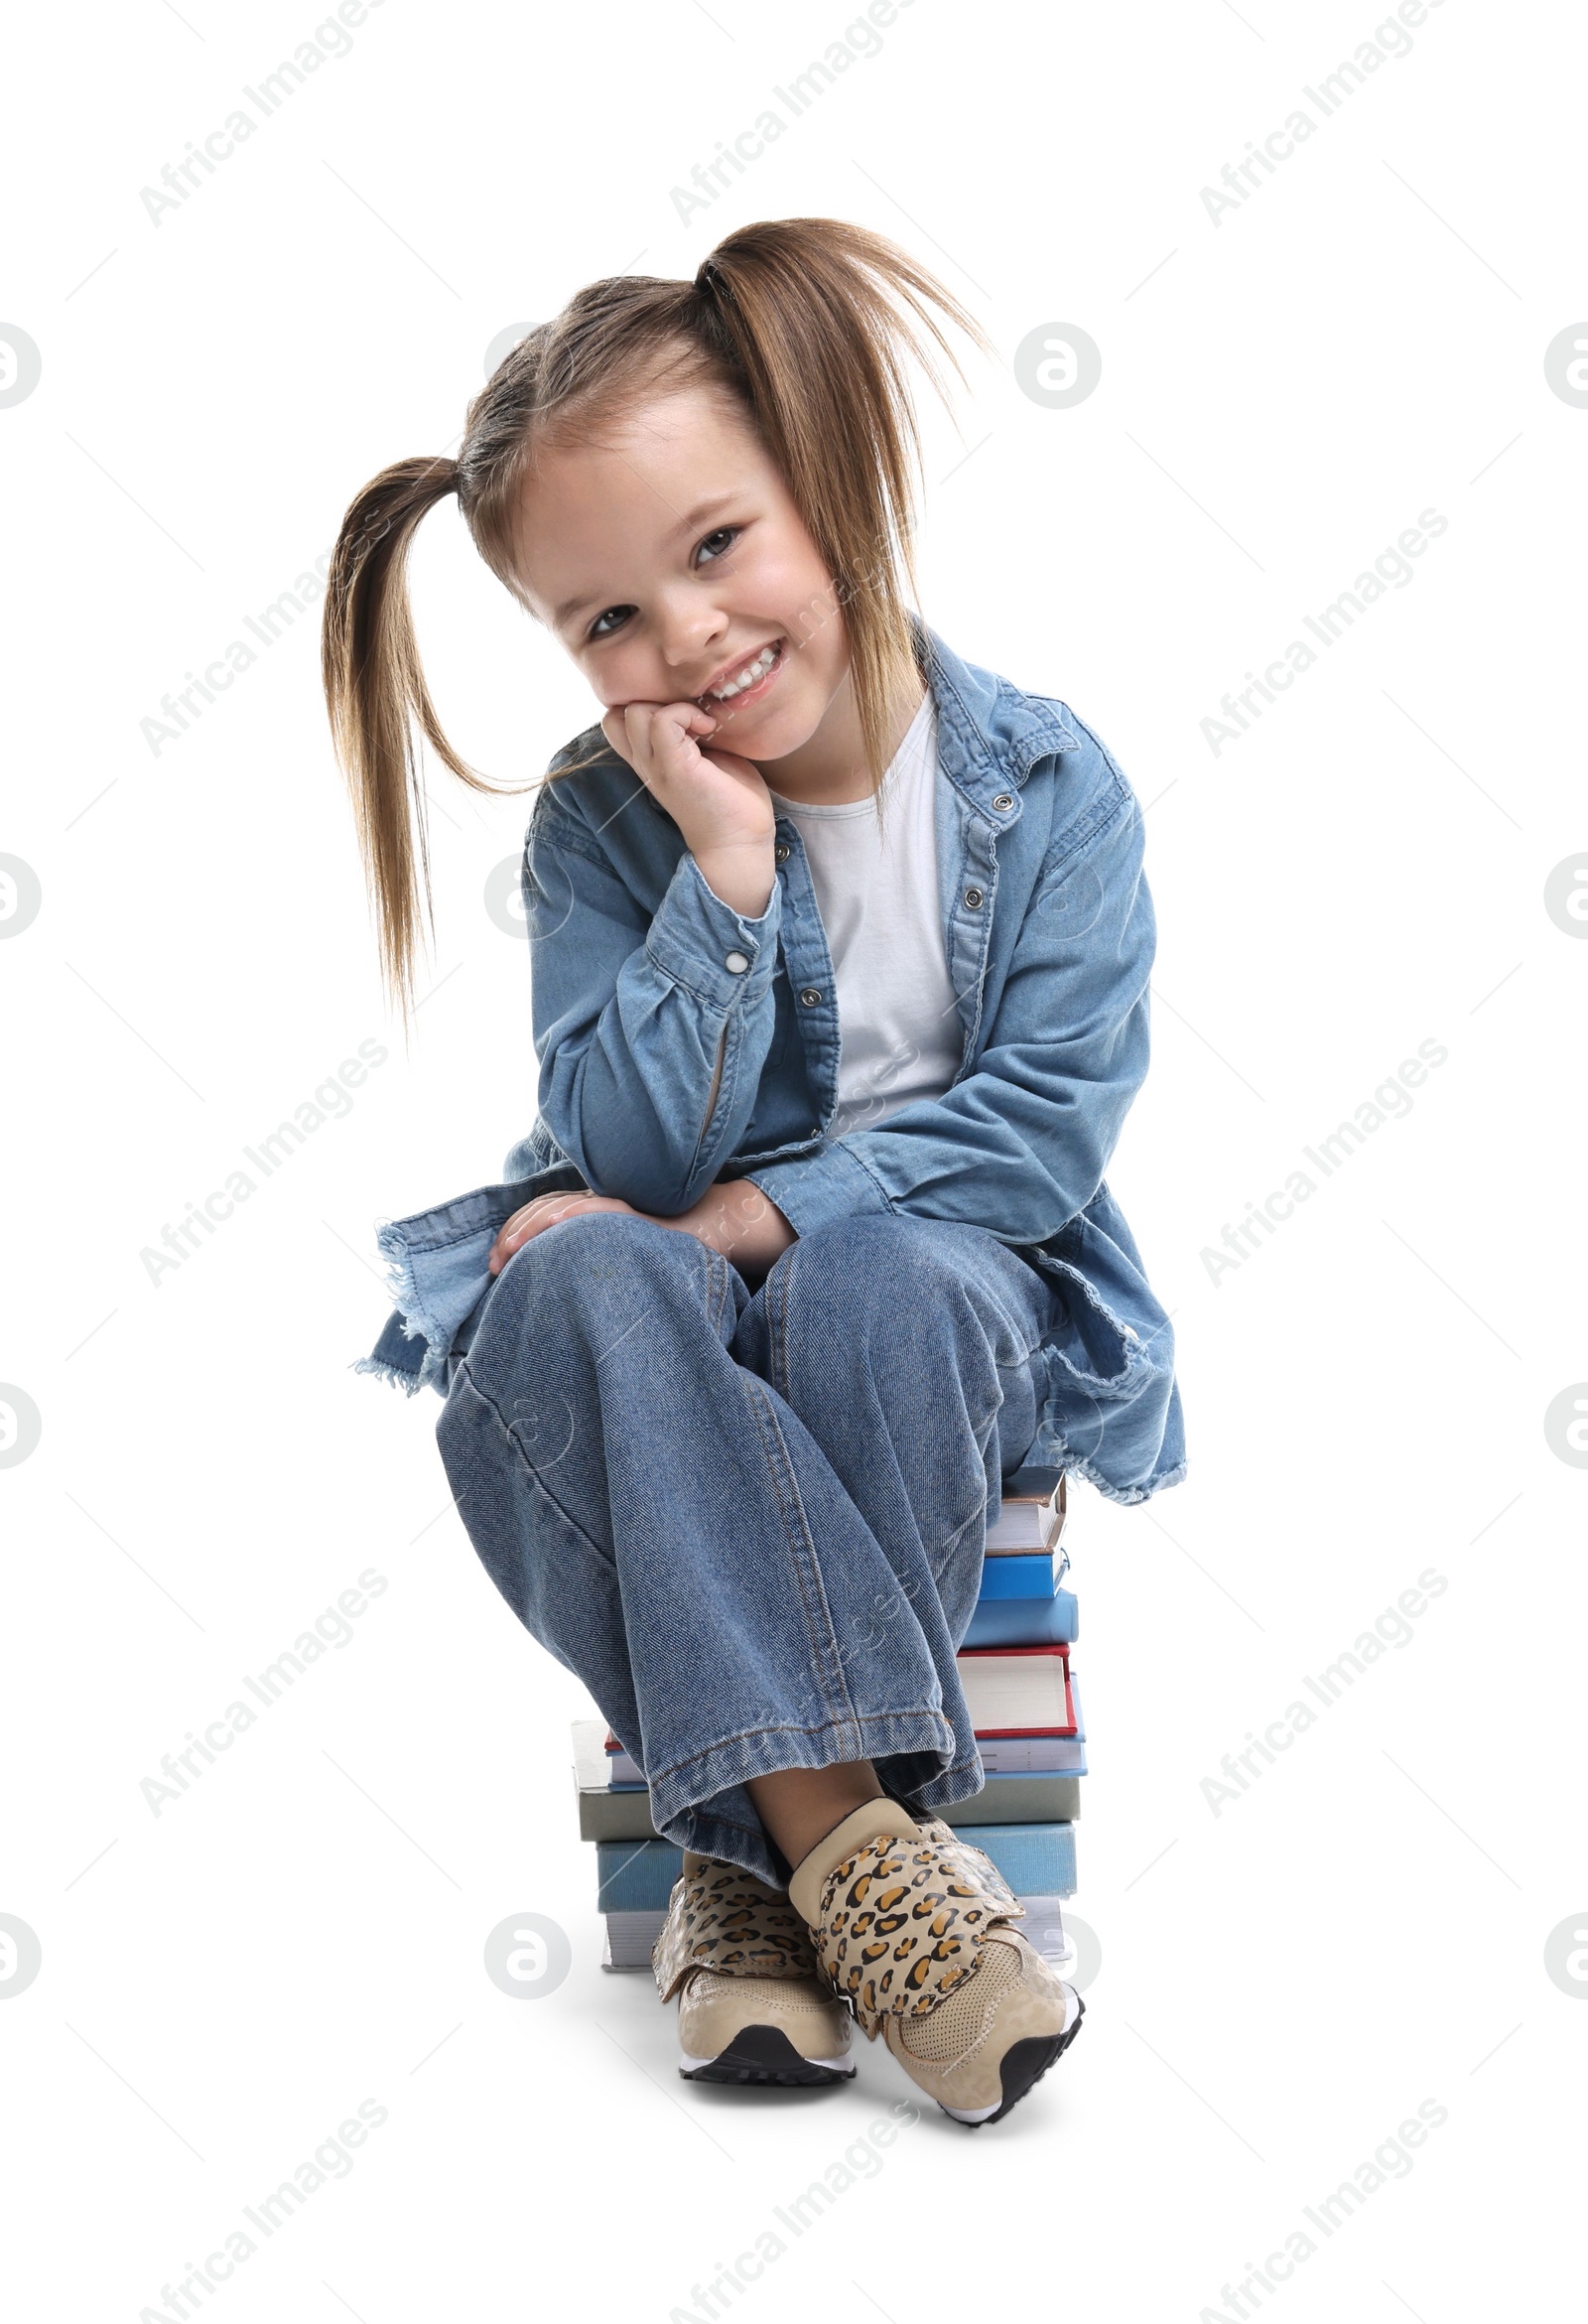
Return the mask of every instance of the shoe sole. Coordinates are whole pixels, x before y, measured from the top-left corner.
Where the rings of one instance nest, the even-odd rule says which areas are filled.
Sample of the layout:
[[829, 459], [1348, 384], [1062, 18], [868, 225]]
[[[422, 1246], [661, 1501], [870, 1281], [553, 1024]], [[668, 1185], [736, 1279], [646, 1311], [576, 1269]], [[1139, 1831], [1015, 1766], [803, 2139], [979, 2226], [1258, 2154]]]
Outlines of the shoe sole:
[[1086, 2010], [1080, 1994], [1073, 1994], [1075, 2011], [1058, 2034], [1048, 2037], [1031, 2036], [1013, 2043], [1000, 2062], [1001, 2103], [995, 2108], [984, 2111], [956, 2110], [939, 2103], [943, 2112], [973, 2130], [1002, 2119], [1034, 2086], [1073, 2042]]
[[803, 2057], [779, 2028], [753, 2024], [740, 2030], [723, 2053], [713, 2059], [697, 2059], [683, 2052], [679, 2070], [682, 2077], [693, 2081], [739, 2086], [819, 2087], [854, 2079], [856, 2066], [848, 2059], [823, 2060]]

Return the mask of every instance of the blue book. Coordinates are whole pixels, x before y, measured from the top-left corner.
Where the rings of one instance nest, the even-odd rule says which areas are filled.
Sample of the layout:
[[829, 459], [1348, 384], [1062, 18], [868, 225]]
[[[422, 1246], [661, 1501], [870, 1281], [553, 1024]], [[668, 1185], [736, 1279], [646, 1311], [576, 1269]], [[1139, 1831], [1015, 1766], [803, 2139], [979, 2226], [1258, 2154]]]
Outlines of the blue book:
[[1048, 1598], [1053, 1595], [1057, 1582], [1054, 1555], [1050, 1552], [995, 1556], [985, 1561], [980, 1583], [981, 1600], [1014, 1598]]
[[1073, 1643], [1078, 1635], [1078, 1604], [1074, 1593], [1060, 1588], [1049, 1597], [981, 1597], [961, 1645], [968, 1648], [1064, 1643]]
[[[959, 1837], [988, 1854], [1016, 1895], [1073, 1895], [1076, 1884], [1074, 1825], [1066, 1823], [955, 1826]], [[682, 1870], [682, 1850], [662, 1840], [638, 1842], [597, 1842], [598, 1910], [602, 1912], [664, 1910]], [[974, 1799], [965, 1805], [974, 1811]]]

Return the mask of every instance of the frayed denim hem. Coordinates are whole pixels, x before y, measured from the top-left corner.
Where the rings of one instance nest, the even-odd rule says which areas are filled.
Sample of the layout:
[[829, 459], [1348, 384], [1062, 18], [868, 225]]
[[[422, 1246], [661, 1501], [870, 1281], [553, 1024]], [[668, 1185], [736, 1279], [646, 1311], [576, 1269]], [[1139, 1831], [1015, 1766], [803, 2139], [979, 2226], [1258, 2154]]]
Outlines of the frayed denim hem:
[[401, 1390], [404, 1395], [411, 1398], [423, 1387], [432, 1383], [440, 1368], [427, 1354], [426, 1367], [419, 1370], [408, 1370], [370, 1355], [357, 1360], [348, 1367], [353, 1373], [376, 1377]]
[[1116, 1485], [1104, 1477], [1090, 1461], [1073, 1453], [1066, 1453], [1064, 1465], [1083, 1481], [1092, 1485], [1102, 1497], [1121, 1506], [1136, 1506], [1185, 1480], [1188, 1463], [1183, 1459], [1174, 1467], [1150, 1477], [1141, 1485]]
[[1120, 1483], [1106, 1475], [1090, 1457], [1074, 1448], [1050, 1424], [1040, 1431], [1034, 1448], [1025, 1456], [1029, 1462], [1050, 1464], [1094, 1488], [1103, 1498], [1121, 1506], [1135, 1506], [1184, 1481], [1189, 1465], [1183, 1454], [1173, 1465], [1148, 1474], [1141, 1482]]

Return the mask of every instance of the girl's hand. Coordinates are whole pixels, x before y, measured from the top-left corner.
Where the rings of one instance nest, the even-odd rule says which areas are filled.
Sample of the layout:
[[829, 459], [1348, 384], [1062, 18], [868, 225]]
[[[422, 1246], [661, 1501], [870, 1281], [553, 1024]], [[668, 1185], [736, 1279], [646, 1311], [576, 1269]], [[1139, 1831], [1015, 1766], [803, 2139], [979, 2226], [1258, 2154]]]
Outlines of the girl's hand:
[[712, 1184], [689, 1211], [666, 1223], [680, 1227], [732, 1261], [742, 1274], [763, 1277], [798, 1237], [785, 1215], [752, 1181], [728, 1181]]
[[538, 1234], [568, 1218], [592, 1212], [608, 1212], [646, 1219], [648, 1223], [690, 1234], [729, 1259], [744, 1272], [764, 1274], [797, 1237], [782, 1211], [749, 1181], [724, 1181], [711, 1187], [690, 1210], [673, 1217], [657, 1217], [638, 1211], [623, 1200], [583, 1191], [542, 1195], [513, 1215], [500, 1230], [489, 1255], [488, 1271], [494, 1278], [518, 1249]]
[[606, 738], [678, 825], [704, 879], [721, 900], [745, 917], [758, 918], [768, 907], [775, 877], [773, 863], [774, 811], [767, 786], [754, 763], [728, 752], [705, 747], [719, 723], [695, 702], [667, 704], [633, 703], [607, 710], [600, 723]]
[[497, 1235], [489, 1254], [488, 1271], [493, 1278], [524, 1243], [567, 1218], [590, 1212], [608, 1212], [637, 1216], [642, 1215], [621, 1199], [581, 1192], [541, 1195], [510, 1217]]

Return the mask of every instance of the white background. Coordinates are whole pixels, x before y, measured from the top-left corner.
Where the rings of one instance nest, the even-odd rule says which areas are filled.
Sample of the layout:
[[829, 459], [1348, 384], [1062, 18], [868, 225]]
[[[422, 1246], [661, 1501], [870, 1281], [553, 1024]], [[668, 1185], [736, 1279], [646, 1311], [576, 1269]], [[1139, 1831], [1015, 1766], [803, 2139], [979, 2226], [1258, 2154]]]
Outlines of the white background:
[[[1581, 2182], [1582, 1995], [1545, 1976], [1545, 1938], [1588, 1903], [1576, 1767], [1586, 1474], [1549, 1450], [1544, 1409], [1588, 1371], [1580, 1237], [1582, 1002], [1588, 948], [1544, 911], [1546, 875], [1583, 849], [1580, 553], [1588, 417], [1545, 382], [1544, 347], [1582, 316], [1582, 22], [1564, 7], [1452, 1], [1216, 225], [1199, 195], [1375, 30], [1370, 6], [1177, 0], [1114, 9], [913, 6], [714, 204], [682, 223], [671, 193], [846, 29], [840, 7], [662, 0], [583, 12], [392, 0], [158, 225], [139, 197], [315, 30], [309, 7], [132, 0], [28, 16], [13, 34], [5, 319], [42, 348], [41, 384], [0, 416], [11, 524], [2, 572], [13, 674], [1, 846], [36, 872], [43, 907], [0, 951], [12, 1125], [1, 1372], [43, 1416], [39, 1448], [5, 1470], [7, 1910], [38, 1932], [43, 1970], [0, 2010], [14, 2307], [31, 2318], [134, 2318], [209, 2251], [366, 2098], [389, 2119], [204, 2305], [231, 2319], [669, 2314], [908, 2088], [879, 2050], [848, 2091], [766, 2102], [686, 2088], [649, 1982], [600, 1975], [591, 1852], [576, 1839], [566, 1736], [582, 1693], [515, 1625], [453, 1516], [431, 1434], [437, 1412], [350, 1372], [387, 1313], [371, 1224], [489, 1179], [534, 1113], [525, 946], [481, 902], [528, 811], [435, 778], [436, 944], [410, 1048], [386, 1018], [306, 617], [157, 755], [139, 727], [329, 547], [349, 494], [387, 460], [450, 447], [494, 337], [615, 271], [691, 274], [717, 237], [752, 217], [834, 213], [893, 234], [974, 308], [997, 345], [949, 419], [925, 403], [924, 613], [960, 653], [1071, 702], [1117, 751], [1145, 803], [1160, 935], [1155, 1065], [1111, 1174], [1180, 1333], [1192, 1478], [1138, 1512], [1079, 1495], [1073, 1529], [1092, 1746], [1076, 1905], [1103, 1947], [1083, 2039], [1013, 2118], [973, 2139], [933, 2113], [733, 2305], [758, 2318], [904, 2319], [974, 2300], [1103, 2320], [1199, 2316], [1428, 2099], [1449, 2119], [1265, 2303], [1289, 2318], [1553, 2316]], [[497, 781], [526, 780], [589, 716], [580, 686], [475, 559], [450, 503], [424, 527], [415, 587], [428, 668], [454, 742]], [[1214, 756], [1199, 725], [1428, 507], [1448, 530], [1252, 731]], [[389, 1586], [286, 1700], [156, 1817], [139, 1786], [369, 1567]], [[139, 1256], [367, 1038], [390, 1051], [353, 1103], [158, 1285]], [[1215, 1283], [1201, 1254], [1427, 1038], [1449, 1059], [1273, 1239]], [[1216, 1816], [1200, 1786], [1430, 1566], [1449, 1587], [1316, 1726]], [[485, 1934], [529, 1910], [569, 1931], [575, 1967], [555, 1993], [514, 2001], [482, 1974]], [[1080, 325], [1103, 349], [1101, 386], [1069, 411], [1020, 393], [1012, 350], [1043, 323]]]

